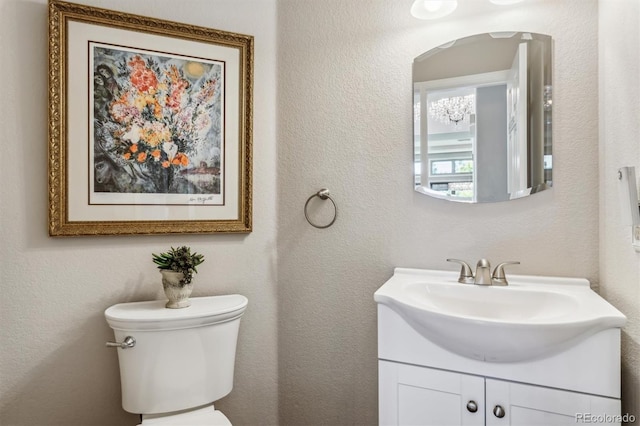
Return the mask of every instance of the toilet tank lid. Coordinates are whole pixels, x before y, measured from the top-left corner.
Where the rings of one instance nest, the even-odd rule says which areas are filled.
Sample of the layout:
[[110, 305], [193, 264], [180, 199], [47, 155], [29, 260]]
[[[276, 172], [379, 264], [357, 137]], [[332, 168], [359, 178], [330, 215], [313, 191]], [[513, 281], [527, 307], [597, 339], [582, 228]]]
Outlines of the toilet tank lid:
[[122, 303], [111, 306], [105, 310], [105, 316], [109, 326], [115, 330], [166, 330], [188, 328], [209, 325], [233, 320], [240, 317], [246, 308], [248, 301], [246, 297], [238, 294], [190, 298], [192, 305], [186, 308], [175, 309], [165, 308], [166, 300]]

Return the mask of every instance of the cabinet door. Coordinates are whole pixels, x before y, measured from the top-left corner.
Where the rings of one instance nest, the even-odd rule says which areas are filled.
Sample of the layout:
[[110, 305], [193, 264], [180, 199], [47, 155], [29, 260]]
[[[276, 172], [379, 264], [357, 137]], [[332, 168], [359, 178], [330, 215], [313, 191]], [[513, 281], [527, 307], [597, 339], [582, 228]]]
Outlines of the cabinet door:
[[379, 425], [411, 426], [484, 425], [484, 378], [475, 376], [379, 360]]
[[488, 426], [539, 426], [574, 425], [582, 423], [593, 423], [593, 416], [602, 416], [602, 420], [596, 422], [600, 424], [617, 425], [621, 424], [615, 421], [621, 409], [619, 400], [554, 389], [490, 379], [486, 379], [486, 417]]

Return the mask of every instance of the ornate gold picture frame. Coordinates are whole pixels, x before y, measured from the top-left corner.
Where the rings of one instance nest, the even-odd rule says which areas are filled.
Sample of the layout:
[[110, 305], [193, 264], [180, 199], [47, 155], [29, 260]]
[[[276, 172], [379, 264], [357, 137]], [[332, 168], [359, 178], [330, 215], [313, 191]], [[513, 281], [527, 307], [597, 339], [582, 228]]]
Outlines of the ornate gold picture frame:
[[252, 129], [253, 37], [54, 0], [49, 0], [49, 128], [48, 132], [49, 232], [50, 236], [247, 232], [252, 231]]

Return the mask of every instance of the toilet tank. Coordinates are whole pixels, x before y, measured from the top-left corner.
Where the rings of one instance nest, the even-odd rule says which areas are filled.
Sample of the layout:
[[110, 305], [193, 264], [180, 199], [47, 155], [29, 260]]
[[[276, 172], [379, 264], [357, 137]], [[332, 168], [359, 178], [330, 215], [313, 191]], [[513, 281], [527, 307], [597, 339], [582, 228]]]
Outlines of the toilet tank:
[[122, 342], [129, 335], [136, 340], [135, 346], [127, 349], [117, 348], [120, 369], [123, 409], [131, 413], [152, 414], [178, 411], [211, 403], [229, 394], [233, 386], [236, 346], [240, 320], [249, 301], [242, 294], [191, 298], [191, 307], [176, 309], [165, 308], [166, 300], [117, 304], [106, 309], [105, 316], [109, 325], [114, 331], [116, 342]]

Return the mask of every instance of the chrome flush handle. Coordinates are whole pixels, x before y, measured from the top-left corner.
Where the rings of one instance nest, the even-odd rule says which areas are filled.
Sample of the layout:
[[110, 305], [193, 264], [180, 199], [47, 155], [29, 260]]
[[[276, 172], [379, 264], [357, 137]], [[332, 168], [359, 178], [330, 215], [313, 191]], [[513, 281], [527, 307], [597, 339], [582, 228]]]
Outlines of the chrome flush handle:
[[106, 346], [109, 347], [118, 347], [122, 349], [126, 349], [135, 347], [136, 342], [135, 338], [131, 336], [126, 336], [123, 342], [106, 342]]

